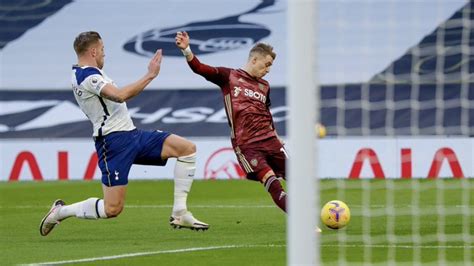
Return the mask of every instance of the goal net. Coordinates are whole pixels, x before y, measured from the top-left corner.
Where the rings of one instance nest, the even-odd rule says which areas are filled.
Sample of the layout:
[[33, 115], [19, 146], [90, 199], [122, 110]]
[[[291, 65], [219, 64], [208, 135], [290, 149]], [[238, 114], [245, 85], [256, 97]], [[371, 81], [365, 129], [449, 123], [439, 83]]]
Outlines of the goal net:
[[[321, 43], [328, 34], [328, 42], [336, 42], [327, 49], [320, 51], [321, 79], [321, 120], [327, 128], [329, 134], [340, 136], [366, 136], [441, 135], [474, 136], [474, 79], [471, 74], [474, 67], [471, 54], [474, 43], [473, 28], [474, 16], [471, 2], [457, 1], [382, 1], [378, 3], [371, 1], [337, 1], [331, 5], [321, 5], [321, 14], [331, 14], [321, 18], [320, 31], [322, 35]], [[332, 60], [343, 60], [344, 64], [338, 63], [339, 69], [324, 66]], [[355, 14], [330, 12], [324, 8], [332, 8], [349, 12], [354, 5], [353, 12], [363, 12]], [[338, 83], [335, 85], [324, 85], [328, 83]], [[345, 46], [337, 43], [344, 42]]]
[[[329, 137], [340, 139], [357, 137], [365, 140], [396, 138], [426, 139], [461, 138], [470, 146], [470, 162], [474, 163], [473, 151], [474, 121], [474, 80], [471, 74], [474, 70], [473, 52], [474, 44], [474, 4], [470, 1], [434, 1], [428, 0], [406, 1], [378, 1], [358, 0], [354, 1], [321, 1], [319, 5], [319, 49], [320, 120], [326, 127]], [[320, 204], [336, 199], [346, 202], [350, 208], [352, 217], [348, 227], [336, 231], [325, 228], [319, 239], [322, 265], [474, 265], [474, 236], [474, 185], [472, 171], [459, 176], [448, 176], [444, 178], [428, 178], [417, 176], [406, 178], [399, 176], [383, 179], [376, 178], [346, 179], [323, 179], [319, 181]], [[434, 162], [443, 163], [435, 157]], [[401, 164], [405, 161], [402, 155]]]

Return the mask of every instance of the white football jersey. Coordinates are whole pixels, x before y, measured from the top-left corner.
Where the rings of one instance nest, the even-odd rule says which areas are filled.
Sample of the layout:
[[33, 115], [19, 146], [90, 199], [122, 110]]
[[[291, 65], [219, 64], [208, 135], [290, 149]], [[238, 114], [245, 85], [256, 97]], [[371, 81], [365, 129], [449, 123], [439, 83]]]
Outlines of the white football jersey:
[[129, 131], [135, 129], [135, 127], [128, 111], [126, 103], [118, 103], [107, 99], [100, 96], [101, 90], [109, 83], [115, 84], [112, 79], [106, 76], [103, 71], [95, 67], [84, 66], [82, 67], [74, 65], [72, 69], [72, 86], [74, 93], [74, 95], [81, 109], [93, 124], [93, 136], [103, 136], [116, 131]]

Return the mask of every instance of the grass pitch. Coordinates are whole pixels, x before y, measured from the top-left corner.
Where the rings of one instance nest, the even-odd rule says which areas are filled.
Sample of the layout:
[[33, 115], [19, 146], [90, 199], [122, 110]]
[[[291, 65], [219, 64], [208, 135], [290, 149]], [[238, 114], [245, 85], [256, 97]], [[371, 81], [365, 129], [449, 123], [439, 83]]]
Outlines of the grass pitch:
[[[211, 181], [195, 181], [187, 205], [195, 216], [211, 225], [210, 230], [205, 232], [173, 229], [167, 224], [172, 206], [173, 181], [130, 181], [125, 210], [118, 218], [106, 220], [83, 220], [72, 218], [65, 220], [46, 237], [41, 237], [38, 228], [40, 221], [55, 199], [60, 198], [69, 203], [80, 201], [92, 196], [101, 197], [102, 192], [100, 182], [38, 182], [0, 183], [0, 265], [7, 265], [47, 263], [93, 265], [286, 265], [286, 216], [275, 206], [262, 186], [256, 182], [241, 180]], [[474, 211], [470, 206], [474, 201], [474, 182], [470, 180], [425, 180], [421, 181], [403, 180], [390, 181], [380, 180], [324, 180], [320, 182], [321, 192], [321, 204], [332, 199], [342, 200], [348, 204], [352, 213], [351, 221], [347, 228], [337, 231], [323, 228], [321, 239], [321, 256], [325, 265], [359, 265], [370, 262], [374, 264], [386, 265], [388, 261], [411, 265], [415, 262], [434, 264], [441, 260], [451, 265], [464, 265], [472, 261], [474, 250], [472, 243], [466, 243], [474, 234]]]

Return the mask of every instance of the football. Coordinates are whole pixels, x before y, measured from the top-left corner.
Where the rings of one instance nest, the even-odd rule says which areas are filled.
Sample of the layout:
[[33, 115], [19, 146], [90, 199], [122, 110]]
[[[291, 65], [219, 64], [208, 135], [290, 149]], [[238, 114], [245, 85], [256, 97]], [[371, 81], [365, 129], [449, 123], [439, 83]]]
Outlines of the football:
[[340, 229], [344, 227], [349, 223], [350, 219], [350, 210], [348, 206], [344, 202], [337, 200], [333, 200], [326, 203], [323, 207], [321, 211], [321, 220], [328, 228], [333, 229]]
[[326, 128], [323, 124], [319, 123], [316, 123], [315, 126], [315, 133], [318, 138], [323, 138], [325, 137], [327, 133]]

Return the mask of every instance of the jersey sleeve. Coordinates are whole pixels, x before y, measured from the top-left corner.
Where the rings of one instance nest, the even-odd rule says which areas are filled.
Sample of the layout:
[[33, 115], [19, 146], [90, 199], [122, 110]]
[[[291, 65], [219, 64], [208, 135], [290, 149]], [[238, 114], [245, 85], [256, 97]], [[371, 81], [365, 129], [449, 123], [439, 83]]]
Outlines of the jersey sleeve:
[[82, 68], [77, 66], [73, 66], [74, 75], [75, 79], [74, 83], [86, 90], [92, 93], [100, 96], [100, 92], [105, 86], [107, 84], [111, 82], [110, 79], [104, 77], [104, 74], [98, 69], [94, 67], [90, 67]]
[[229, 68], [221, 67], [215, 67], [204, 64], [200, 62], [196, 56], [194, 56], [192, 60], [188, 62], [189, 65], [193, 72], [202, 76], [207, 80], [219, 86], [221, 86], [228, 82], [229, 77], [230, 73], [230, 69]]
[[100, 96], [100, 93], [101, 91], [109, 82], [105, 80], [103, 76], [99, 74], [95, 74], [88, 76], [84, 81], [84, 88], [89, 91], [95, 94]]

